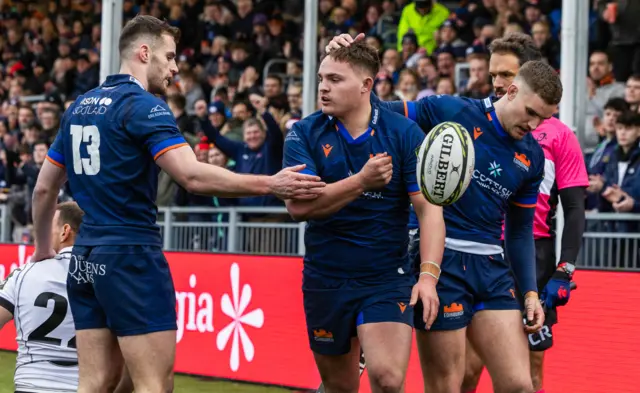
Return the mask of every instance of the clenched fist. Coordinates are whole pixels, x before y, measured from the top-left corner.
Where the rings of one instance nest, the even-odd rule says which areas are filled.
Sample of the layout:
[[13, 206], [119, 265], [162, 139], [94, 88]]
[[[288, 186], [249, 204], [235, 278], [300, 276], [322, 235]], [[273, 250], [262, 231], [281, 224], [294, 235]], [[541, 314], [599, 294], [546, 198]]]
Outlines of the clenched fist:
[[371, 157], [357, 175], [361, 184], [365, 191], [374, 190], [382, 188], [388, 184], [392, 177], [393, 171], [392, 158], [385, 153]]

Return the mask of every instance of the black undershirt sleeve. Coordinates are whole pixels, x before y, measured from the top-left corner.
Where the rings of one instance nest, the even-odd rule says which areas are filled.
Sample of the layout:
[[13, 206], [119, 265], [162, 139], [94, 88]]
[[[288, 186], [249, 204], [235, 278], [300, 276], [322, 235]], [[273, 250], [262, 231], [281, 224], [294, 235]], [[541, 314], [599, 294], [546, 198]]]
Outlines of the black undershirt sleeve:
[[564, 226], [562, 234], [562, 239], [560, 261], [563, 262], [575, 263], [581, 246], [585, 225], [585, 187], [570, 187], [559, 190], [560, 202], [561, 202], [564, 215]]

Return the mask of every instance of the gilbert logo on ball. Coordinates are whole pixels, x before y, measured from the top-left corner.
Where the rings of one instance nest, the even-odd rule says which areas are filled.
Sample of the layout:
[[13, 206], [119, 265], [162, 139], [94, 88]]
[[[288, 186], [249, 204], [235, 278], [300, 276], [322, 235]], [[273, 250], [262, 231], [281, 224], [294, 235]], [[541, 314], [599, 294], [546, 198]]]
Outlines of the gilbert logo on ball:
[[417, 169], [417, 176], [421, 191], [425, 197], [430, 203], [442, 206], [450, 205], [460, 199], [470, 183], [474, 169], [475, 161], [475, 154], [473, 142], [470, 134], [461, 124], [453, 122], [443, 122], [434, 127], [429, 133], [418, 150]]

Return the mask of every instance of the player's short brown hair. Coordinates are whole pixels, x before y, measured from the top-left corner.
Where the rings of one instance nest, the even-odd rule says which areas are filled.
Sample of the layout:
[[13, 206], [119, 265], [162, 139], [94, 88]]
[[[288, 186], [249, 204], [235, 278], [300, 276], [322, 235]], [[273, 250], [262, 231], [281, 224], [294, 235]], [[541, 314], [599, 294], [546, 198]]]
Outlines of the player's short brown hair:
[[78, 233], [84, 214], [83, 210], [80, 208], [76, 202], [64, 202], [57, 205], [56, 210], [59, 211], [59, 224], [62, 225], [68, 224], [71, 228], [75, 235]]
[[528, 61], [520, 69], [516, 78], [525, 82], [533, 92], [539, 96], [547, 105], [557, 105], [560, 101], [562, 97], [563, 91], [562, 83], [558, 74], [550, 65], [543, 61]]
[[374, 79], [377, 74], [381, 65], [378, 52], [374, 47], [367, 44], [363, 41], [356, 41], [348, 47], [342, 47], [332, 50], [327, 56], [338, 62], [345, 62], [354, 67], [358, 67], [366, 72], [370, 76]]
[[149, 15], [138, 15], [128, 22], [124, 27], [121, 33], [119, 41], [119, 50], [121, 57], [126, 50], [139, 38], [146, 35], [155, 40], [160, 38], [165, 34], [170, 35], [178, 44], [181, 34], [181, 32], [179, 28], [171, 26], [166, 22]]
[[528, 61], [536, 61], [542, 59], [542, 55], [539, 49], [535, 45], [531, 36], [523, 33], [514, 32], [506, 35], [504, 37], [493, 40], [489, 46], [491, 54], [495, 53], [500, 54], [512, 54], [517, 57], [521, 66]]

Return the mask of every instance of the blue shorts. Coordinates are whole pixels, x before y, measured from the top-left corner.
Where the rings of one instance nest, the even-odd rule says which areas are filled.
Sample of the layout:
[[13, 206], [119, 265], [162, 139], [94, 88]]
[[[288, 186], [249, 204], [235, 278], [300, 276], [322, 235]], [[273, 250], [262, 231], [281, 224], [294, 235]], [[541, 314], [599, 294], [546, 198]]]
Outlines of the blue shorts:
[[412, 289], [415, 279], [409, 274], [385, 282], [382, 278], [370, 279], [342, 279], [308, 274], [304, 274], [303, 281], [303, 289], [304, 305], [308, 334], [311, 350], [322, 355], [340, 355], [347, 354], [351, 349], [351, 338], [357, 336], [357, 326], [368, 323], [391, 322], [403, 323], [413, 327], [413, 310], [409, 303]]
[[[483, 310], [522, 310], [516, 292], [515, 280], [509, 264], [505, 261], [501, 254], [491, 255], [478, 255], [451, 250], [445, 248], [441, 268], [441, 275], [436, 287], [440, 302], [440, 306], [437, 317], [430, 330], [436, 331], [461, 329], [469, 325], [475, 312]], [[423, 311], [422, 303], [418, 302], [415, 307], [414, 314], [415, 329], [424, 330], [425, 326], [422, 315]], [[420, 264], [420, 259], [418, 254], [414, 263]]]
[[76, 330], [89, 329], [108, 328], [118, 336], [125, 336], [177, 329], [175, 308], [176, 304], [175, 291], [169, 267], [160, 247], [152, 246], [74, 246], [72, 253], [67, 280], [68, 295]]

